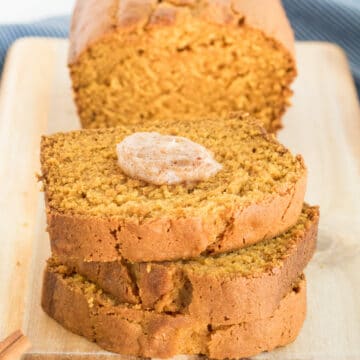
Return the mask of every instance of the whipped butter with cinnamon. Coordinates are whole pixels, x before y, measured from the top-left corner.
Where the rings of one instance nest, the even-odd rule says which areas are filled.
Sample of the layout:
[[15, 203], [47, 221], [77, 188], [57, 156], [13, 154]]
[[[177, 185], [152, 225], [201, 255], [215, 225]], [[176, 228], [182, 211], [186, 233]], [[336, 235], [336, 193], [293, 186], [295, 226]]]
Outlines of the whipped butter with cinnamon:
[[121, 142], [116, 147], [118, 159], [118, 163], [121, 168], [128, 176], [157, 185], [168, 184], [188, 183], [201, 181], [205, 180], [214, 175], [221, 170], [222, 165], [215, 160], [212, 153], [203, 146], [184, 137], [168, 135], [162, 135], [156, 132], [137, 132], [127, 137]]

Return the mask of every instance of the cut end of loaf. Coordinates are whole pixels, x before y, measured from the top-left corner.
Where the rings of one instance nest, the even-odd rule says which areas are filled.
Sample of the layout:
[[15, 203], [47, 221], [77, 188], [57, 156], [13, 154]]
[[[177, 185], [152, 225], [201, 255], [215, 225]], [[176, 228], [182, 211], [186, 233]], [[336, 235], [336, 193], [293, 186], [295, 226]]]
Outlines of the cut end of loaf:
[[281, 118], [287, 107], [292, 93], [290, 86], [296, 74], [296, 66], [293, 58], [287, 50], [275, 40], [258, 30], [243, 24], [234, 27], [190, 19], [173, 26], [161, 26], [128, 34], [120, 28], [91, 44], [70, 66], [76, 103], [83, 127], [88, 128], [110, 127], [125, 124], [143, 123], [149, 120], [156, 119], [191, 120], [209, 115], [225, 117], [229, 111], [247, 111], [256, 116], [268, 131], [275, 132], [281, 127]]

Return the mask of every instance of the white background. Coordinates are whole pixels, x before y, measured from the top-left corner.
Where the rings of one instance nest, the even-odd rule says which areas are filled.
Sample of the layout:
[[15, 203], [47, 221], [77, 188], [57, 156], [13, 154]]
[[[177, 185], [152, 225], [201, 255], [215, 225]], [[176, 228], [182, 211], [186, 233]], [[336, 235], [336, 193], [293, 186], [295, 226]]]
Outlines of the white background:
[[[75, 0], [0, 0], [0, 23], [24, 22], [37, 20], [51, 16], [70, 14], [72, 11]], [[354, 6], [360, 6], [360, 0], [337, 0], [337, 2], [347, 4]]]
[[0, 23], [24, 22], [37, 20], [51, 16], [70, 14], [72, 11], [75, 0], [0, 0]]

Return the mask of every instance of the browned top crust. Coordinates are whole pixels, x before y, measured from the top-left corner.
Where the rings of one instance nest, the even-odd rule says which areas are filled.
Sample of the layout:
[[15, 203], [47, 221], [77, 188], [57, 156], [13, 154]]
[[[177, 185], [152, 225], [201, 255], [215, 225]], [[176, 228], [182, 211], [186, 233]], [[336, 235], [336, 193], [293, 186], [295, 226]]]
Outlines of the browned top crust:
[[69, 64], [74, 63], [88, 47], [99, 40], [116, 31], [128, 34], [135, 33], [140, 34], [144, 31], [159, 26], [171, 26], [176, 25], [180, 22], [187, 22], [191, 19], [198, 20], [220, 25], [237, 26], [244, 24], [262, 31], [268, 36], [273, 38], [281, 44], [294, 56], [294, 35], [280, 0], [168, 0], [164, 1], [158, 0], [78, 0], [75, 7], [70, 34]]

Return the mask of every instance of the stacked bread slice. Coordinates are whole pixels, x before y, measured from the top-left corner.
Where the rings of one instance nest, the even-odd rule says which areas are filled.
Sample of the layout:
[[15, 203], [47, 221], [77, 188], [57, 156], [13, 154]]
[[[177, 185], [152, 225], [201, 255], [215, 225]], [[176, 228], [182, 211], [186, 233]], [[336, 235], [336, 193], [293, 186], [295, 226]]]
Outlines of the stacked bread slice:
[[[164, 358], [179, 354], [203, 354], [216, 359], [248, 357], [293, 342], [300, 330], [306, 313], [306, 283], [303, 272], [315, 249], [319, 213], [317, 208], [303, 204], [306, 184], [306, 169], [301, 157], [293, 155], [246, 114], [234, 114], [220, 122], [214, 119], [191, 121], [152, 121], [142, 125], [125, 125], [115, 128], [60, 133], [43, 138], [41, 147], [42, 179], [46, 196], [48, 227], [52, 251], [45, 273], [42, 304], [45, 311], [66, 328], [95, 342], [105, 349], [127, 355]], [[171, 185], [154, 185], [126, 176], [117, 163], [116, 145], [133, 132], [154, 132], [186, 137], [210, 150], [222, 168], [217, 174], [202, 182]]]

